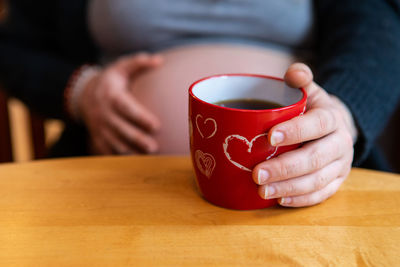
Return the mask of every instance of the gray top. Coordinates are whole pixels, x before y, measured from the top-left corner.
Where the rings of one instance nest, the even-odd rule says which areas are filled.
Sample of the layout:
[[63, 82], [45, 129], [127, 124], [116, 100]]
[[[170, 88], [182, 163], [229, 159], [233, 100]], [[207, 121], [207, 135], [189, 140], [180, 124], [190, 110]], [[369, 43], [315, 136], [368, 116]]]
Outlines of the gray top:
[[191, 43], [208, 42], [236, 42], [253, 43], [258, 45], [278, 47], [287, 49], [298, 48], [306, 48], [310, 45], [313, 21], [312, 0], [129, 0], [91, 0], [89, 8], [89, 26], [93, 37], [105, 54], [109, 56], [141, 50], [150, 51], [156, 51], [173, 46]]

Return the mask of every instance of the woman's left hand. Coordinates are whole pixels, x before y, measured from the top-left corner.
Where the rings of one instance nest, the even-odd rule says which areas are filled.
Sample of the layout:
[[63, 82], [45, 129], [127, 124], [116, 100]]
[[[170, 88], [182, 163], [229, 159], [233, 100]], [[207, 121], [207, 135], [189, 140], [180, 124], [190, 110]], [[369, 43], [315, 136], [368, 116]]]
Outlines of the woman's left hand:
[[253, 179], [259, 185], [259, 194], [264, 199], [277, 198], [280, 204], [284, 206], [297, 207], [315, 205], [325, 200], [334, 194], [349, 174], [353, 157], [353, 143], [357, 136], [357, 131], [351, 114], [345, 105], [337, 98], [329, 94], [314, 82], [312, 72], [305, 64], [295, 63], [288, 68], [285, 77], [285, 82], [292, 87], [304, 87], [308, 95], [307, 110], [305, 114], [274, 126], [268, 133], [270, 143], [274, 146], [279, 146], [303, 143], [299, 148], [282, 154], [277, 157], [261, 163], [256, 166], [253, 171]]

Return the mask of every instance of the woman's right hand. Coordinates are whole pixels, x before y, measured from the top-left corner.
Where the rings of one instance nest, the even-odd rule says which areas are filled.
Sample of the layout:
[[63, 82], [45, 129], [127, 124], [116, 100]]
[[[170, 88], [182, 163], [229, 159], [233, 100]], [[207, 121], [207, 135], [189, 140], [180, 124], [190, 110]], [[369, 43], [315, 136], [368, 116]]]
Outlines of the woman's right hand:
[[132, 94], [129, 89], [130, 84], [135, 77], [145, 70], [159, 66], [162, 62], [162, 58], [157, 55], [150, 55], [145, 53], [141, 53], [131, 56], [124, 56], [106, 68], [88, 82], [78, 101], [78, 106], [81, 118], [84, 122], [90, 134], [90, 142], [94, 153], [101, 154], [128, 154], [140, 152], [149, 153], [155, 153], [158, 149], [158, 145], [151, 134], [161, 126], [158, 118], [139, 102]]

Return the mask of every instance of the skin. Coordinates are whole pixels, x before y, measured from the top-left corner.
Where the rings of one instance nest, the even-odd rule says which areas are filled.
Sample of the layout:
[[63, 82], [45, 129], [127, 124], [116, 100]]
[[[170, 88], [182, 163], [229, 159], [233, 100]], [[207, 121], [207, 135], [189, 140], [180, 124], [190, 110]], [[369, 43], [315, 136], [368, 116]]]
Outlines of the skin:
[[253, 170], [253, 179], [259, 186], [259, 195], [264, 199], [278, 198], [278, 202], [283, 206], [292, 207], [299, 207], [315, 205], [325, 200], [337, 192], [340, 186], [347, 177], [350, 171], [353, 158], [353, 143], [357, 137], [357, 131], [350, 112], [340, 100], [329, 94], [314, 82], [312, 72], [305, 64], [295, 63], [289, 67], [285, 75], [285, 82], [292, 87], [304, 87], [308, 93], [307, 112], [303, 115], [274, 126], [269, 132], [269, 140], [272, 145], [277, 146], [304, 143], [301, 147], [259, 164]]
[[123, 154], [146, 153], [155, 153], [158, 149], [158, 144], [151, 135], [160, 128], [160, 122], [156, 116], [149, 110], [136, 100], [129, 90], [130, 86], [130, 81], [145, 71], [162, 65], [162, 58], [157, 55], [150, 55], [145, 53], [141, 53], [136, 55], [123, 57], [107, 67], [99, 74], [88, 82], [80, 98], [78, 103], [80, 115], [88, 130], [90, 137], [92, 152], [96, 154]]

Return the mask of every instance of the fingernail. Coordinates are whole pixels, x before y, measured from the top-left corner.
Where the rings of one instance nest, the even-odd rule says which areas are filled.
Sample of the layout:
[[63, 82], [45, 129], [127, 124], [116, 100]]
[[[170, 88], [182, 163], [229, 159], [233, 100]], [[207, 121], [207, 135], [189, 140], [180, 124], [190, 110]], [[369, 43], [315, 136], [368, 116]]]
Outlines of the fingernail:
[[269, 177], [269, 174], [267, 170], [261, 169], [258, 172], [258, 184], [265, 184], [267, 181]]
[[275, 193], [275, 188], [271, 186], [266, 186], [265, 188], [264, 197], [265, 199], [269, 199], [273, 198], [273, 196]]
[[280, 200], [280, 204], [283, 205], [284, 204], [288, 204], [292, 202], [292, 198], [288, 197], [282, 197]]
[[293, 70], [299, 71], [303, 72], [307, 74], [309, 73], [309, 70], [307, 66], [302, 63], [295, 63], [289, 67]]
[[303, 66], [299, 67], [295, 67], [294, 70], [301, 72], [305, 74], [309, 74], [308, 73], [307, 69]]
[[277, 146], [278, 144], [283, 142], [284, 138], [284, 134], [282, 132], [278, 131], [274, 131], [271, 136], [270, 141], [271, 145], [273, 146]]

